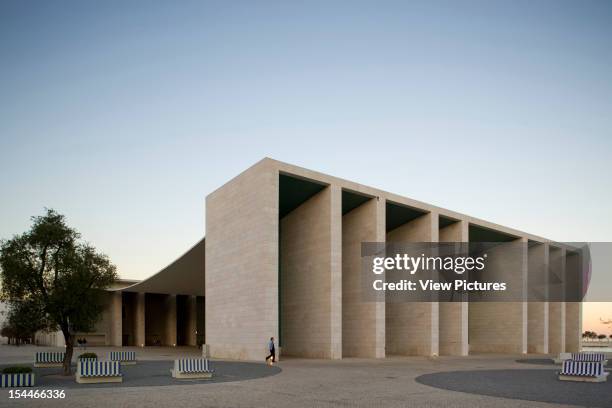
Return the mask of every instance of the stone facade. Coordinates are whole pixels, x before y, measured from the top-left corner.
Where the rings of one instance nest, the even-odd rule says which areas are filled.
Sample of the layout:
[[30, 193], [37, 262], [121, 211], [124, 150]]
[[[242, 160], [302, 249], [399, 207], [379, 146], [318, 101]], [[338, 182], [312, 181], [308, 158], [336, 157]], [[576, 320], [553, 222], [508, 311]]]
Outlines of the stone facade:
[[[581, 303], [547, 302], [469, 302], [466, 294], [454, 303], [440, 302], [435, 297], [426, 302], [398, 303], [386, 301], [364, 301], [361, 295], [361, 242], [452, 242], [456, 243], [479, 242], [470, 232], [475, 228], [503, 235], [506, 241], [522, 243], [530, 247], [512, 268], [517, 272], [511, 277], [523, 285], [524, 295], [536, 290], [551, 293], [564, 289], [530, 279], [549, 270], [560, 271], [579, 267], [577, 257], [564, 247], [546, 239], [373, 188], [265, 158], [206, 197], [206, 237], [162, 274], [136, 284], [118, 286], [108, 293], [108, 304], [96, 329], [97, 335], [107, 345], [122, 346], [197, 344], [205, 340], [211, 357], [244, 360], [264, 360], [268, 338], [273, 337], [284, 356], [335, 359], [346, 357], [382, 358], [393, 355], [464, 355], [481, 352], [510, 353], [554, 353], [579, 350], [581, 337]], [[411, 215], [399, 223], [389, 223], [389, 205], [402, 207]], [[281, 186], [280, 177], [288, 177], [302, 187], [291, 190]], [[180, 291], [172, 286], [180, 273]], [[564, 272], [553, 280], [563, 281]]]
[[[510, 236], [517, 242], [536, 244], [519, 264], [515, 278], [527, 282], [529, 264], [548, 265], [549, 245], [546, 239], [358, 184], [269, 159], [264, 159], [207, 197], [206, 218], [206, 341], [213, 357], [261, 360], [266, 353], [265, 344], [269, 337], [280, 337], [284, 355], [321, 358], [360, 357], [380, 358], [389, 355], [466, 355], [471, 352], [536, 353], [578, 349], [580, 342], [580, 304], [537, 302], [474, 303], [462, 302], [448, 303], [428, 302], [405, 304], [359, 301], [359, 244], [364, 241], [383, 242], [470, 242], [469, 227], [476, 226]], [[324, 185], [323, 189], [305, 200], [288, 214], [279, 218], [279, 178], [282, 174]], [[391, 202], [421, 211], [422, 215], [389, 231], [385, 229], [385, 202]], [[346, 190], [368, 198], [354, 209], [342, 215], [342, 194]], [[454, 220], [441, 227], [441, 218]], [[554, 262], [564, 262], [564, 257], [557, 257]]]

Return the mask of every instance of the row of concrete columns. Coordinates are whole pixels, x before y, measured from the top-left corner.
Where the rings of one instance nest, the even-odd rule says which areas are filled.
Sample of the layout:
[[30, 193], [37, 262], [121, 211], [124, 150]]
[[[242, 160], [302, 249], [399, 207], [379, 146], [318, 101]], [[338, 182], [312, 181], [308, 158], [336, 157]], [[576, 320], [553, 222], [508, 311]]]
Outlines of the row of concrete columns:
[[[128, 304], [124, 305], [124, 294], [120, 291], [110, 292], [109, 313], [109, 339], [108, 344], [114, 346], [122, 346], [124, 334], [129, 333], [133, 336], [132, 345], [142, 347], [150, 344], [151, 340], [147, 338], [147, 326], [156, 333], [160, 334], [159, 343], [164, 346], [177, 346], [177, 333], [181, 333], [184, 345], [196, 346], [197, 336], [197, 325], [196, 296], [185, 296], [185, 305], [179, 312], [177, 308], [177, 295], [165, 295], [138, 293], [131, 293], [133, 301]], [[123, 326], [127, 319], [130, 323], [128, 328]], [[151, 311], [147, 315], [147, 302]], [[123, 315], [123, 313], [130, 315], [126, 320]], [[184, 325], [177, 325], [178, 320], [182, 321]], [[147, 295], [152, 297], [147, 300]]]
[[[458, 220], [440, 229], [438, 212], [428, 212], [390, 231], [386, 231], [385, 218], [386, 200], [374, 197], [346, 214], [342, 214], [342, 188], [331, 185], [309, 199], [280, 221], [280, 330], [283, 354], [289, 355], [335, 359], [350, 356], [379, 358], [388, 355], [466, 355], [470, 352], [542, 353], [579, 350], [580, 344], [581, 322], [581, 304], [556, 302], [467, 302], [445, 303], [432, 302], [412, 303], [364, 302], [360, 293], [361, 265], [361, 242], [469, 242], [469, 223], [465, 220]], [[565, 250], [545, 242], [531, 246], [524, 256], [521, 270], [517, 276], [527, 288], [529, 267], [548, 267], [550, 262], [565, 263]], [[528, 243], [527, 238], [517, 238], [520, 242]]]

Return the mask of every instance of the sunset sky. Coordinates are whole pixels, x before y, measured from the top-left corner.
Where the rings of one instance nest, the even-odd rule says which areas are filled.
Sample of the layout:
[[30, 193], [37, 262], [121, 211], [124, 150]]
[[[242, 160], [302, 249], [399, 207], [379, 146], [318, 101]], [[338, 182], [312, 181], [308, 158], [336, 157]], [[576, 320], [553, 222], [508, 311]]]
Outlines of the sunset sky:
[[599, 334], [605, 334], [609, 336], [612, 332], [612, 324], [603, 324], [600, 319], [607, 321], [612, 321], [612, 302], [585, 302], [583, 305], [583, 331], [594, 331]]

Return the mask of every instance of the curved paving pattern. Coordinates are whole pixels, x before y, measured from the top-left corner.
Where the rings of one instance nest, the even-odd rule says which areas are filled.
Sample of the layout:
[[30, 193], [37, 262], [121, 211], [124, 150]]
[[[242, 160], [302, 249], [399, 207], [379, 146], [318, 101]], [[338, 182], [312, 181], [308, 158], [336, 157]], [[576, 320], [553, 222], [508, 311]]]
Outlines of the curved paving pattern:
[[123, 377], [123, 383], [89, 384], [77, 384], [73, 377], [63, 377], [59, 368], [35, 368], [37, 388], [50, 388], [54, 389], [63, 388], [102, 388], [125, 387], [158, 386], [164, 386], [217, 383], [249, 380], [271, 376], [283, 371], [277, 366], [271, 367], [263, 363], [228, 362], [222, 361], [211, 361], [212, 368], [216, 371], [211, 380], [200, 379], [178, 380], [171, 377], [170, 370], [173, 366], [173, 361], [140, 361], [135, 365], [122, 367]]
[[556, 374], [557, 369], [518, 369], [514, 370], [490, 370], [445, 372], [422, 375], [415, 379], [418, 383], [438, 388], [467, 393], [515, 399], [562, 404], [607, 408], [612, 407], [612, 381], [601, 383], [587, 383], [559, 381]]

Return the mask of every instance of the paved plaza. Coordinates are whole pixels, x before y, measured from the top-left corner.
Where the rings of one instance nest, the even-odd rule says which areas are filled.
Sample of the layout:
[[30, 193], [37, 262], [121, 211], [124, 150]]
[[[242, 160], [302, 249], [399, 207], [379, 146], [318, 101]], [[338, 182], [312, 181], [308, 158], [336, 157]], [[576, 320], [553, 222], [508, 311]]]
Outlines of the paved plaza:
[[[403, 357], [380, 359], [350, 359], [336, 360], [286, 359], [273, 368], [257, 362], [213, 361], [220, 378], [213, 381], [179, 381], [170, 378], [169, 369], [175, 356], [200, 355], [196, 348], [160, 348], [136, 349], [139, 361], [138, 367], [125, 367], [125, 383], [99, 386], [79, 386], [71, 380], [59, 378], [57, 369], [44, 369], [49, 373], [39, 388], [56, 388], [62, 386], [66, 394], [65, 400], [11, 400], [7, 389], [0, 390], [0, 406], [138, 407], [143, 406], [250, 407], [476, 407], [547, 407], [576, 405], [600, 407], [612, 406], [612, 382], [599, 384], [563, 383], [556, 380], [555, 366], [546, 363], [541, 356], [533, 356], [535, 364], [524, 364], [525, 356], [480, 355], [467, 357], [443, 357], [439, 358]], [[0, 362], [3, 366], [20, 363], [32, 364], [34, 352], [59, 349], [28, 346], [17, 347], [2, 345], [0, 349]], [[89, 348], [103, 358], [112, 348]]]

